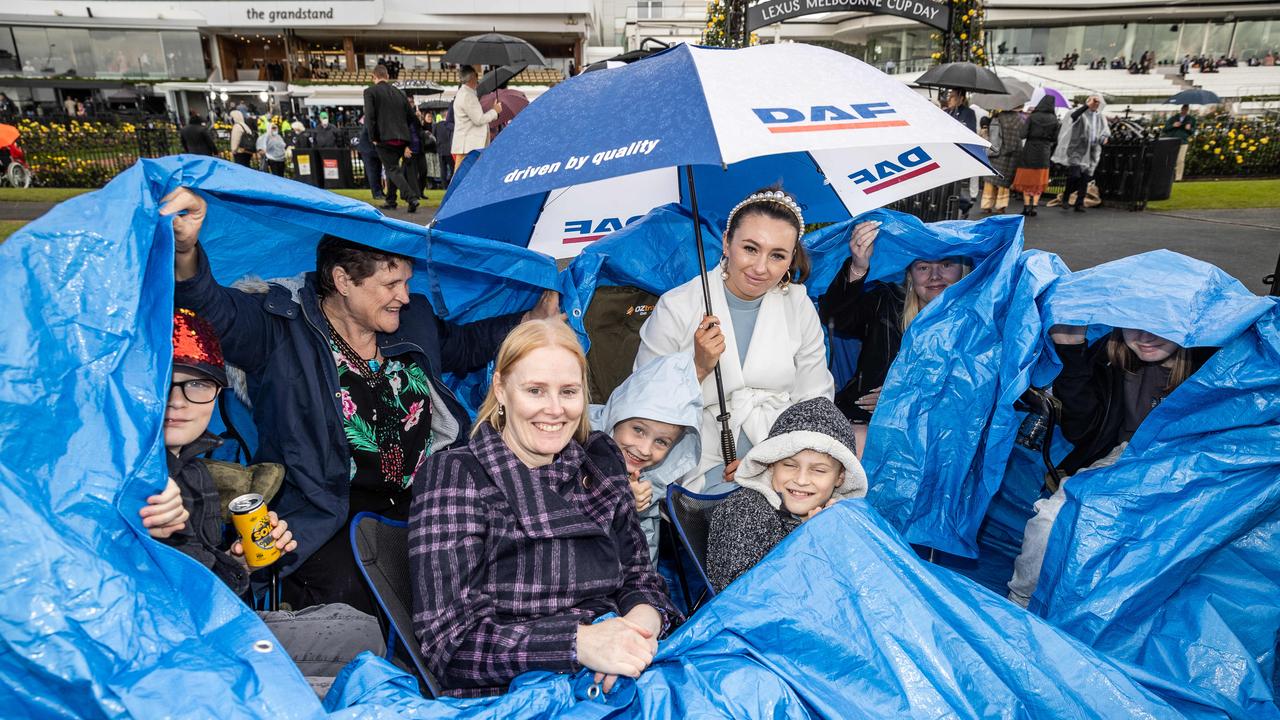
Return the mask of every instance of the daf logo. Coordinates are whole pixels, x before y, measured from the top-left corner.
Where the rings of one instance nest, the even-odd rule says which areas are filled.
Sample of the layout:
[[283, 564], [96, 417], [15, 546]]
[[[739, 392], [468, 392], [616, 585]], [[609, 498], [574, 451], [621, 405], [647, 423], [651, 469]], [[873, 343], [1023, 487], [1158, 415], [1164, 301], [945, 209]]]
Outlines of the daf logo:
[[866, 193], [870, 194], [933, 171], [940, 167], [922, 147], [916, 146], [905, 151], [893, 159], [888, 159], [877, 162], [873, 167], [857, 170], [847, 176]]
[[844, 105], [816, 105], [805, 108], [780, 107], [752, 108], [752, 111], [771, 133], [816, 132], [908, 126], [906, 120], [881, 117], [889, 115], [896, 115], [897, 111], [886, 102], [873, 102]]
[[625, 219], [610, 217], [599, 220], [574, 220], [566, 221], [564, 231], [567, 236], [562, 239], [562, 244], [584, 243], [597, 240], [612, 232], [620, 229], [640, 219], [641, 214]]

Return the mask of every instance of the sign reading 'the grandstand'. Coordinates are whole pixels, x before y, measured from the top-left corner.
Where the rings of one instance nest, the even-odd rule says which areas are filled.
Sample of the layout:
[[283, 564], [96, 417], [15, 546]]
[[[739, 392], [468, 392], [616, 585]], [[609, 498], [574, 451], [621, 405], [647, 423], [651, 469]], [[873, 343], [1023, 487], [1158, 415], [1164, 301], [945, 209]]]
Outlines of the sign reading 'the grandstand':
[[313, 0], [194, 0], [181, 3], [182, 9], [196, 12], [205, 18], [207, 24], [213, 26], [236, 27], [270, 26], [283, 27], [308, 26], [371, 26], [382, 22], [385, 0], [331, 0], [317, 2]]
[[765, 26], [793, 18], [819, 13], [838, 12], [860, 12], [891, 15], [911, 19], [944, 31], [949, 28], [950, 18], [947, 2], [939, 0], [765, 0], [749, 7], [747, 13], [747, 30], [753, 32]]

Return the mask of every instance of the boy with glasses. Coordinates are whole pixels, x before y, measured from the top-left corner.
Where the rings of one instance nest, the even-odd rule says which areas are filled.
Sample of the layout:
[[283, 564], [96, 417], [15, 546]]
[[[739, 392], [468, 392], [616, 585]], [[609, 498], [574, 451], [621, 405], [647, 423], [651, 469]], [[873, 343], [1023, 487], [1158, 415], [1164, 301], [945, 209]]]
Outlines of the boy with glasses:
[[[219, 341], [212, 327], [189, 310], [180, 309], [175, 312], [173, 372], [163, 426], [170, 480], [165, 492], [151, 498], [141, 512], [150, 535], [182, 551], [209, 569], [238, 595], [245, 597], [250, 588], [250, 574], [240, 541], [225, 543], [224, 509], [210, 466], [200, 457], [222, 443], [221, 438], [206, 431], [218, 397], [228, 381]], [[275, 611], [259, 615], [321, 695], [340, 669], [364, 649], [381, 655], [385, 648], [377, 619], [344, 604], [316, 605], [297, 612]], [[289, 553], [297, 547], [286, 522], [269, 512], [277, 549]], [[284, 472], [279, 466], [246, 468], [220, 463], [222, 470], [256, 473]], [[183, 513], [172, 513], [172, 487], [178, 488]]]

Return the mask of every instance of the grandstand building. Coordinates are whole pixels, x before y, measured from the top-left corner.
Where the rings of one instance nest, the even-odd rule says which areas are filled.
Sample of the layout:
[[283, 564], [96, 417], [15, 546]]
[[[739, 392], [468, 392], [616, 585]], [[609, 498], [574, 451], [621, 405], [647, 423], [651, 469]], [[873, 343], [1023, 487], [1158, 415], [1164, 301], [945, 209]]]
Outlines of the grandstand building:
[[[1061, 0], [986, 0], [986, 36], [982, 42], [1001, 75], [1058, 88], [1071, 97], [1100, 92], [1114, 108], [1129, 107], [1140, 113], [1188, 86], [1201, 87], [1240, 102], [1239, 110], [1273, 108], [1280, 97], [1280, 2], [1215, 0]], [[892, 15], [852, 12], [815, 12], [756, 29], [760, 42], [797, 41], [824, 45], [846, 52], [909, 82], [935, 62], [931, 55], [940, 48], [932, 36], [939, 31], [917, 21]], [[696, 41], [707, 25], [705, 1], [639, 0], [612, 24], [612, 38], [602, 32], [602, 43], [633, 49], [647, 36], [667, 42]], [[1218, 68], [1216, 73], [1201, 73], [1196, 66], [1185, 79], [1178, 76], [1182, 59], [1186, 57], [1234, 58], [1235, 66]], [[1148, 73], [1129, 74], [1129, 65], [1149, 50], [1154, 54], [1155, 65]], [[794, 6], [832, 7], [837, 0], [794, 0]], [[1079, 55], [1073, 70], [1058, 70], [1058, 63], [1069, 54]], [[1105, 59], [1107, 69], [1089, 71], [1088, 66]], [[889, 6], [888, 0], [845, 4]], [[945, 7], [945, 0], [926, 0]], [[754, 5], [781, 0], [755, 0]], [[1123, 69], [1110, 69], [1116, 61]]]
[[[373, 66], [385, 59], [398, 64], [401, 84], [456, 83], [453, 71], [440, 65], [444, 50], [461, 37], [495, 30], [528, 39], [549, 59], [550, 67], [529, 70], [515, 81], [532, 97], [586, 64], [638, 47], [647, 37], [669, 42], [697, 41], [707, 24], [706, 0], [21, 0], [0, 7], [0, 90], [27, 110], [57, 113], [66, 99], [91, 100], [96, 107], [203, 112], [218, 102], [301, 108], [356, 106]], [[1202, 87], [1237, 101], [1242, 109], [1265, 107], [1280, 97], [1280, 2], [1252, 0], [1069, 0], [987, 0], [986, 50], [1003, 75], [1058, 88], [1070, 96], [1101, 92], [1115, 106], [1130, 106], [1139, 111], [1186, 87]], [[760, 42], [809, 42], [839, 49], [910, 81], [933, 62], [935, 29], [905, 17], [854, 10], [810, 12], [756, 29]], [[751, 4], [782, 3], [799, 8], [886, 7], [896, 0], [751, 0]], [[1236, 66], [1179, 77], [1180, 62], [1186, 57], [1233, 58]], [[1129, 73], [1129, 65], [1149, 50], [1156, 61], [1148, 73]], [[1060, 59], [1075, 54], [1075, 69], [1059, 69]], [[945, 0], [921, 0], [920, 4], [946, 5]], [[1101, 59], [1107, 69], [1088, 70]]]
[[99, 107], [143, 107], [153, 111], [204, 112], [212, 102], [247, 102], [257, 106], [328, 107], [358, 104], [373, 67], [383, 58], [399, 64], [398, 81], [409, 86], [431, 82], [456, 85], [456, 73], [440, 65], [445, 49], [463, 37], [497, 30], [528, 40], [548, 58], [550, 67], [530, 69], [518, 79], [533, 90], [553, 84], [581, 66], [595, 11], [590, 0], [25, 0], [0, 4], [0, 90], [26, 108], [58, 113], [65, 98], [93, 101]]

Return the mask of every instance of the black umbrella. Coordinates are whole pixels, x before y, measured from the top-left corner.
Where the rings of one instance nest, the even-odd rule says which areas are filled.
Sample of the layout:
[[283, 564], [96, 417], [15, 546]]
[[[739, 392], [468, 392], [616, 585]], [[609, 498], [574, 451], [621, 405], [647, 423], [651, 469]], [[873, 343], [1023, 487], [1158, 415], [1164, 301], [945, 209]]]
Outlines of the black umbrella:
[[451, 107], [452, 103], [442, 100], [431, 100], [420, 103], [417, 107], [423, 112], [446, 111]]
[[522, 63], [517, 64], [500, 66], [486, 73], [479, 82], [476, 91], [478, 96], [484, 96], [506, 86], [509, 82], [524, 71], [529, 65]]
[[590, 64], [583, 68], [583, 72], [597, 71], [628, 64], [647, 57], [668, 48], [668, 44], [653, 38], [645, 38], [642, 42], [639, 49], [627, 52], [613, 57]]
[[1185, 90], [1178, 93], [1166, 100], [1166, 104], [1173, 104], [1178, 105], [1183, 104], [1194, 105], [1217, 104], [1221, 102], [1220, 98], [1217, 94], [1207, 90], [1196, 88]]
[[496, 33], [490, 33], [464, 38], [450, 48], [442, 58], [442, 62], [463, 65], [475, 65], [496, 66], [520, 64], [546, 66], [547, 62], [537, 49], [527, 42], [517, 37]]
[[968, 62], [958, 62], [939, 65], [932, 68], [919, 77], [915, 84], [920, 86], [958, 89], [967, 91], [994, 94], [1007, 94], [1008, 90], [992, 70]]

